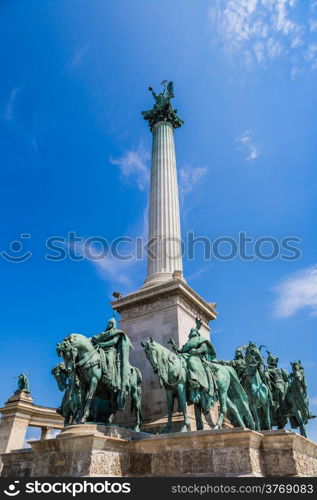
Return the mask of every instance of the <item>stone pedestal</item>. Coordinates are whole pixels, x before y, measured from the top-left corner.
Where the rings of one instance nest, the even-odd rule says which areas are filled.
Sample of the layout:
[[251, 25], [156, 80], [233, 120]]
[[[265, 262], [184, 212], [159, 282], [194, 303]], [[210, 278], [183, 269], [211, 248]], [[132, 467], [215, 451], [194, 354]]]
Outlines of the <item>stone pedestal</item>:
[[66, 476], [70, 477], [141, 476], [155, 477], [160, 476], [201, 476], [210, 477], [277, 476], [288, 477], [317, 475], [317, 444], [292, 432], [286, 431], [267, 431], [262, 433], [240, 428], [156, 435], [134, 432], [123, 428], [90, 424], [66, 427], [57, 438], [30, 442], [33, 450], [19, 450], [1, 456], [4, 464], [2, 477], [51, 477]]
[[[23, 448], [28, 426], [38, 427], [45, 429], [42, 434], [43, 437], [48, 437], [48, 429], [63, 429], [63, 418], [57, 414], [55, 409], [35, 405], [29, 392], [21, 391], [16, 391], [14, 395], [7, 401], [4, 407], [0, 409], [2, 416], [0, 423], [0, 453], [7, 453], [13, 450]], [[0, 471], [1, 469], [1, 459], [0, 461]]]
[[[215, 319], [217, 314], [214, 308], [203, 299], [181, 279], [175, 278], [162, 284], [145, 288], [121, 298], [112, 303], [112, 307], [120, 313], [120, 326], [128, 335], [134, 347], [130, 352], [130, 362], [141, 370], [143, 379], [142, 392], [142, 409], [144, 420], [142, 428], [151, 432], [159, 432], [166, 423], [167, 408], [164, 388], [160, 388], [158, 378], [146, 357], [141, 342], [152, 336], [154, 340], [166, 346], [171, 348], [167, 342], [172, 337], [178, 345], [182, 346], [186, 341], [191, 328], [195, 325], [195, 318], [199, 317], [202, 321], [201, 334], [210, 339], [209, 321]], [[115, 422], [126, 425], [134, 425], [130, 412], [117, 414]], [[191, 429], [196, 430], [193, 407], [189, 406], [189, 415], [191, 422]], [[176, 431], [180, 416], [175, 414]]]
[[3, 415], [1, 420], [0, 429], [0, 452], [5, 453], [14, 449], [23, 448], [25, 437], [30, 420], [30, 414], [29, 410], [33, 403], [33, 400], [28, 392], [22, 391], [17, 391], [7, 402], [4, 408], [0, 409]]

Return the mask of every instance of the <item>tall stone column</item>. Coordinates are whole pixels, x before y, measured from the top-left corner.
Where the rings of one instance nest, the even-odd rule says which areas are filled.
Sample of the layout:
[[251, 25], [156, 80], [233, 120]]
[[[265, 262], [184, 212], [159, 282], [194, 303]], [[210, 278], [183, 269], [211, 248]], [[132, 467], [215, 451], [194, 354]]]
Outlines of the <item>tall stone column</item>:
[[162, 121], [155, 124], [152, 131], [153, 135], [151, 169], [149, 213], [149, 227], [148, 238], [149, 244], [147, 277], [144, 286], [159, 284], [172, 279], [174, 271], [178, 271], [180, 276], [182, 272], [182, 252], [180, 222], [179, 204], [174, 137], [174, 128], [172, 124], [166, 121]]
[[[146, 280], [140, 289], [120, 298], [112, 303], [112, 307], [120, 314], [120, 326], [128, 335], [135, 349], [130, 351], [130, 362], [141, 370], [143, 379], [142, 390], [142, 411], [144, 419], [142, 429], [157, 433], [166, 425], [167, 408], [165, 390], [160, 387], [159, 380], [146, 357], [141, 343], [147, 340], [150, 336], [156, 341], [167, 347], [171, 336], [179, 347], [187, 341], [189, 332], [194, 325], [197, 316], [202, 322], [200, 333], [209, 339], [210, 335], [209, 321], [216, 319], [215, 304], [206, 302], [187, 284], [182, 275], [181, 234], [174, 137], [174, 130], [182, 126], [183, 122], [177, 115], [177, 110], [173, 109], [170, 101], [174, 96], [173, 85], [171, 81], [159, 95], [150, 88], [155, 101], [153, 109], [141, 113], [148, 122], [153, 135], [149, 209], [149, 232], [148, 265]], [[127, 410], [116, 415], [115, 422], [125, 425], [133, 425], [134, 416]], [[189, 406], [188, 411], [191, 426], [195, 430], [195, 419], [193, 406]], [[183, 418], [181, 414], [174, 414], [175, 429], [181, 427]]]

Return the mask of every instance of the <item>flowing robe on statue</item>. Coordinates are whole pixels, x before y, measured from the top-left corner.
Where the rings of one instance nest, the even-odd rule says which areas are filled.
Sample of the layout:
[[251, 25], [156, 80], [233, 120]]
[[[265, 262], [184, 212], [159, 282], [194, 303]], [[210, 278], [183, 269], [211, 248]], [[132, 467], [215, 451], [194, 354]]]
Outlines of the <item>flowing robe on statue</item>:
[[129, 391], [130, 378], [129, 350], [132, 345], [127, 335], [121, 330], [114, 328], [107, 329], [100, 334], [93, 336], [91, 341], [94, 346], [98, 346], [103, 370], [103, 377], [105, 384], [114, 389], [114, 391], [118, 392], [118, 404], [119, 410], [123, 410], [125, 406], [126, 397]]
[[190, 399], [192, 403], [201, 403], [204, 412], [208, 412], [217, 397], [217, 393], [215, 379], [217, 368], [211, 362], [216, 360], [216, 353], [210, 341], [203, 337], [197, 330], [193, 329], [188, 341], [182, 348], [180, 352], [186, 360], [187, 364], [188, 378], [190, 390]]

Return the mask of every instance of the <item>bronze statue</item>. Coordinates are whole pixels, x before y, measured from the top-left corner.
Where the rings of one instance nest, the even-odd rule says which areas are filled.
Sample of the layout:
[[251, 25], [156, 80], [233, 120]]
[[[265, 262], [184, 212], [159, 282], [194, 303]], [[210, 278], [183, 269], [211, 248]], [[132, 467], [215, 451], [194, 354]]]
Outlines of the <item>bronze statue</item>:
[[177, 115], [177, 109], [174, 109], [171, 104], [171, 99], [174, 98], [174, 92], [173, 83], [172, 81], [167, 84], [163, 82], [164, 86], [164, 90], [158, 94], [153, 91], [152, 87], [148, 87], [154, 97], [155, 103], [152, 109], [147, 111], [142, 111], [142, 114], [145, 120], [149, 121], [150, 128], [152, 131], [155, 124], [159, 122], [164, 121], [169, 123], [175, 128], [181, 127], [184, 122]]
[[249, 408], [247, 396], [239, 381], [235, 370], [230, 366], [225, 366], [216, 359], [216, 354], [211, 342], [200, 334], [201, 321], [197, 318], [195, 327], [190, 330], [188, 341], [180, 350], [173, 340], [169, 340], [176, 354], [171, 353], [168, 349], [151, 339], [142, 344], [155, 373], [159, 376], [162, 385], [166, 390], [168, 409], [168, 423], [163, 432], [171, 431], [174, 399], [178, 398], [180, 408], [184, 415], [184, 424], [181, 430], [188, 430], [188, 422], [186, 404], [194, 404], [197, 430], [203, 429], [201, 413], [207, 416], [214, 405], [219, 401], [220, 409], [217, 421], [213, 428], [218, 429], [222, 427], [224, 418], [228, 413], [234, 426], [244, 426], [254, 429], [254, 422]]
[[[69, 394], [65, 397], [66, 410], [64, 410], [64, 399], [61, 407], [61, 411], [65, 419], [70, 423], [67, 414], [68, 409], [71, 408], [72, 416], [72, 423], [97, 422], [108, 424], [112, 423], [114, 416], [118, 410], [122, 412], [125, 408], [127, 396], [131, 396], [131, 411], [135, 409], [136, 421], [135, 430], [139, 432], [142, 420], [141, 407], [141, 391], [142, 377], [140, 371], [129, 364], [129, 350], [131, 346], [130, 340], [122, 330], [117, 329], [115, 319], [111, 317], [104, 332], [95, 336], [90, 339], [80, 334], [72, 334], [65, 338], [57, 347], [57, 352], [63, 359], [63, 366], [66, 370], [69, 378], [68, 386]], [[75, 384], [78, 379], [80, 393], [79, 400]], [[56, 366], [53, 373], [58, 383], [58, 376]]]
[[104, 374], [103, 380], [107, 385], [112, 387], [114, 391], [118, 393], [118, 409], [120, 410], [124, 409], [126, 396], [127, 395], [130, 381], [129, 362], [129, 349], [133, 347], [127, 335], [121, 330], [117, 329], [115, 318], [111, 318], [108, 322], [106, 329], [101, 333], [94, 336], [90, 339], [92, 344], [97, 350], [99, 353]]
[[30, 392], [29, 376], [25, 373], [22, 373], [15, 378], [18, 378], [18, 389], [19, 391]]

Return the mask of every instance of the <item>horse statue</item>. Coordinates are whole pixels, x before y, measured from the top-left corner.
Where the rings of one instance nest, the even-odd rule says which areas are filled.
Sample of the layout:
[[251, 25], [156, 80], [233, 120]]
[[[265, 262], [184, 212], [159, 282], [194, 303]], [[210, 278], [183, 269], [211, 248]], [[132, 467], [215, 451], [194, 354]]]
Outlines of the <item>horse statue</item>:
[[246, 351], [245, 358], [245, 366], [246, 366], [244, 382], [244, 389], [248, 396], [250, 408], [255, 422], [255, 430], [271, 430], [271, 418], [270, 414], [271, 412], [272, 398], [268, 387], [264, 378], [264, 376], [260, 370], [263, 362], [260, 351], [254, 343], [249, 342], [249, 345], [245, 346]]
[[310, 418], [317, 418], [309, 410], [309, 403], [307, 395], [307, 387], [303, 365], [298, 361], [291, 363], [292, 369], [289, 379], [289, 383], [285, 399], [287, 411], [286, 415], [289, 417], [290, 423], [292, 428], [300, 428], [300, 433], [303, 437], [307, 437], [306, 434], [305, 426]]
[[66, 368], [64, 362], [58, 364], [52, 369], [52, 373], [57, 383], [59, 390], [64, 393], [61, 405], [56, 411], [62, 416], [64, 417], [64, 425], [66, 425], [74, 423], [78, 414], [79, 409], [80, 405], [80, 394], [79, 381], [74, 371], [69, 373]]
[[[94, 405], [99, 400], [99, 404], [95, 405], [97, 410], [99, 409], [98, 420], [102, 419], [103, 423], [111, 424], [117, 411], [124, 411], [126, 398], [129, 394], [131, 397], [131, 411], [135, 411], [136, 418], [135, 431], [140, 431], [142, 419], [141, 406], [141, 389], [142, 377], [140, 372], [137, 368], [130, 365], [126, 355], [123, 368], [125, 375], [125, 384], [119, 384], [119, 380], [113, 380], [107, 371], [107, 359], [101, 347], [97, 348], [95, 340], [94, 345], [92, 341], [83, 335], [77, 333], [73, 333], [64, 339], [57, 347], [58, 354], [63, 358], [66, 369], [69, 374], [75, 372], [78, 377], [80, 386], [81, 394], [80, 406], [76, 419], [76, 423], [83, 423], [87, 421]], [[118, 360], [116, 356], [117, 352], [112, 350], [111, 355], [114, 365]], [[114, 334], [111, 334], [111, 339], [108, 343], [113, 348], [116, 339]], [[108, 335], [110, 330], [106, 330], [101, 334], [104, 337]], [[116, 335], [124, 333], [115, 329]], [[121, 378], [120, 377], [123, 372], [117, 373], [117, 379]], [[111, 330], [113, 326], [114, 320], [111, 320]], [[102, 408], [100, 401], [106, 403]], [[100, 346], [108, 344], [103, 342]]]
[[151, 338], [142, 344], [145, 353], [155, 372], [159, 377], [161, 386], [165, 388], [166, 392], [168, 412], [168, 422], [162, 432], [170, 432], [172, 425], [172, 416], [175, 398], [178, 399], [179, 410], [183, 413], [184, 420], [181, 432], [189, 431], [189, 426], [186, 403], [194, 406], [197, 430], [203, 430], [203, 423], [201, 414], [208, 415], [212, 407], [219, 399], [220, 407], [218, 419], [213, 429], [221, 429], [226, 413], [230, 414], [233, 425], [254, 429], [254, 422], [248, 406], [247, 397], [233, 368], [204, 360], [209, 380], [208, 396], [204, 390], [195, 390], [195, 401], [191, 395], [188, 372], [187, 357], [179, 353], [174, 353]]

